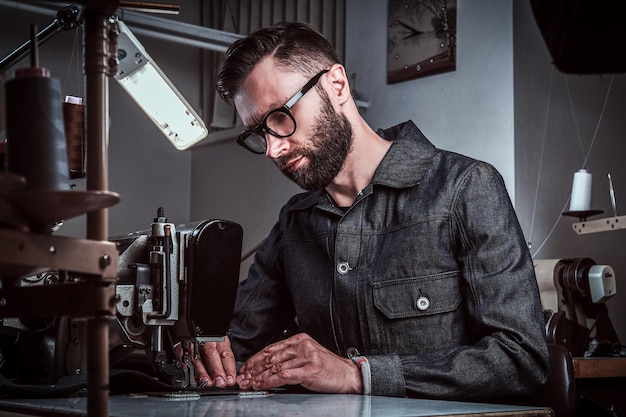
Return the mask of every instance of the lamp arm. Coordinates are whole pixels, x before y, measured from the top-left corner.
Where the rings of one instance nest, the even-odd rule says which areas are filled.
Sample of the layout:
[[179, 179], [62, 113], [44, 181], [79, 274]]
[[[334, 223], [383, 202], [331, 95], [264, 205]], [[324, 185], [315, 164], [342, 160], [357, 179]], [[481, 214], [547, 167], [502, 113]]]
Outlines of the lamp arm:
[[[61, 9], [57, 12], [57, 16], [55, 20], [35, 35], [38, 44], [41, 45], [62, 30], [67, 31], [72, 30], [78, 27], [79, 23], [78, 19], [80, 10], [76, 5], [71, 5]], [[5, 72], [6, 70], [28, 54], [33, 40], [30, 39], [24, 43], [0, 61], [0, 74]]]

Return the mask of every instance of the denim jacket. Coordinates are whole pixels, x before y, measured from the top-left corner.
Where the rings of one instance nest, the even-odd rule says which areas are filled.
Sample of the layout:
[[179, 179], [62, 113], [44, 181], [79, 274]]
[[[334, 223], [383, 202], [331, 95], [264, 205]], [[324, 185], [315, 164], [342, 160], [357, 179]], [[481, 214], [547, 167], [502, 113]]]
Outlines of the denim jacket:
[[394, 141], [376, 171], [372, 181], [348, 209], [336, 207], [323, 189], [296, 195], [282, 208], [278, 222], [256, 255], [247, 279], [241, 284], [229, 335], [236, 357], [241, 361], [260, 350], [297, 318], [298, 327], [328, 349], [343, 357], [364, 356], [369, 363], [371, 394], [449, 399], [515, 401], [529, 399], [541, 389], [547, 376], [547, 351], [541, 307], [533, 264], [500, 174], [489, 164], [435, 148], [410, 121], [381, 132], [382, 137]]

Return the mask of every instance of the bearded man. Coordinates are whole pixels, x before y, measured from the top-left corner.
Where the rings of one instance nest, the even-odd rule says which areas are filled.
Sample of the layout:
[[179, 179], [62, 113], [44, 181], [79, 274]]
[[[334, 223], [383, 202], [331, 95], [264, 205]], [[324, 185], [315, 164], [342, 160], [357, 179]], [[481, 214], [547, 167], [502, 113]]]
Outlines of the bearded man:
[[[411, 121], [376, 133], [361, 116], [351, 95], [348, 78], [331, 44], [309, 24], [289, 23], [262, 29], [231, 45], [219, 70], [217, 88], [223, 98], [233, 103], [245, 127], [237, 142], [252, 153], [264, 154], [288, 177], [306, 191], [293, 197], [282, 209], [275, 227], [257, 252], [246, 280], [240, 285], [233, 320], [225, 342], [202, 344], [194, 366], [198, 382], [206, 386], [261, 390], [296, 384], [312, 391], [462, 400], [527, 401], [541, 390], [549, 370], [542, 312], [533, 264], [500, 174], [489, 164], [434, 147]], [[290, 337], [280, 337], [294, 321], [300, 332]]]

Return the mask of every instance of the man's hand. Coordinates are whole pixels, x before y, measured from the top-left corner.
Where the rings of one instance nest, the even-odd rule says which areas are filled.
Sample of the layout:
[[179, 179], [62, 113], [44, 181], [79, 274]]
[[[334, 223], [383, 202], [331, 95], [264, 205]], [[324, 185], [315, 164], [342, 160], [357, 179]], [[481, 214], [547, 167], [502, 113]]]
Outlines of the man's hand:
[[[226, 336], [224, 341], [220, 342], [205, 342], [198, 344], [199, 348], [199, 355], [195, 356], [192, 343], [190, 353], [191, 361], [193, 365], [197, 384], [203, 387], [213, 387], [222, 388], [231, 387], [236, 385], [236, 365], [235, 360], [228, 337]], [[180, 345], [176, 347], [175, 352], [177, 359], [183, 363], [183, 350]]]
[[270, 345], [250, 358], [240, 369], [237, 379], [240, 388], [245, 389], [263, 390], [286, 385], [300, 385], [312, 391], [330, 393], [350, 393], [359, 394], [363, 392], [361, 372], [352, 360], [340, 357], [326, 349], [308, 335], [301, 333], [277, 343]]

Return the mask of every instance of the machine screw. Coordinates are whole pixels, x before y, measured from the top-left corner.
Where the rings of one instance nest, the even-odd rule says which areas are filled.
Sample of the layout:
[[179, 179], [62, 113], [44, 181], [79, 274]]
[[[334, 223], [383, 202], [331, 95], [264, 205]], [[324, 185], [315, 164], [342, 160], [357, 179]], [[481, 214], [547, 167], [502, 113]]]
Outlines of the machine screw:
[[49, 274], [45, 276], [44, 281], [43, 280], [44, 285], [51, 285], [57, 282], [57, 278], [53, 275]]
[[105, 254], [100, 259], [100, 268], [103, 269], [104, 269], [111, 265], [111, 259], [109, 255]]

